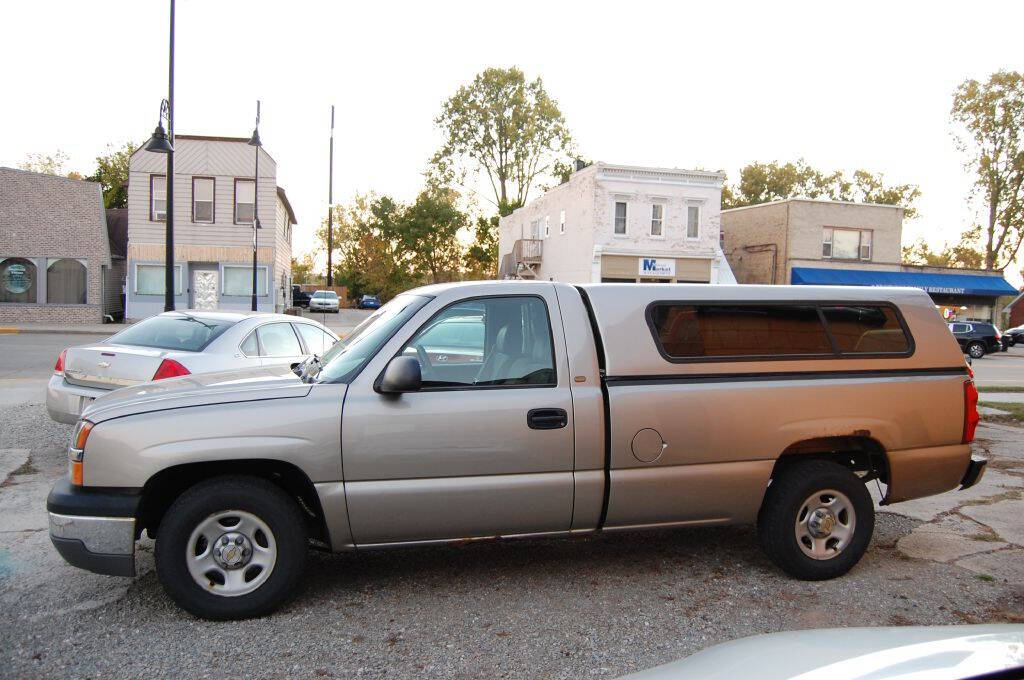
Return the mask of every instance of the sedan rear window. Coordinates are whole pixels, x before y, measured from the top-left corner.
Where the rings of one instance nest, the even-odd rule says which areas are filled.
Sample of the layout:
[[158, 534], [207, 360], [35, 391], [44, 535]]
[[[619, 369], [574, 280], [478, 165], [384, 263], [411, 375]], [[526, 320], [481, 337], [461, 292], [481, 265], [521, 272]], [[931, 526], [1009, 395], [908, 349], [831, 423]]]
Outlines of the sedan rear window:
[[235, 321], [183, 314], [154, 316], [139, 322], [111, 337], [108, 342], [118, 344], [184, 351], [201, 351], [215, 339], [236, 323]]

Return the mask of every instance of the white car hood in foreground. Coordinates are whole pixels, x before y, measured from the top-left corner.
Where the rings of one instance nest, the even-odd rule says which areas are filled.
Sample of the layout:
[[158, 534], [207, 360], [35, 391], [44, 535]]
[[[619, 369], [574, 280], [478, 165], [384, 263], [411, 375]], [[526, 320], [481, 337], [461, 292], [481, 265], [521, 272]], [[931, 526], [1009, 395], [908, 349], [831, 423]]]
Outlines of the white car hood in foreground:
[[971, 678], [980, 675], [1024, 666], [1024, 625], [979, 625], [973, 626], [899, 627], [859, 628], [795, 631], [749, 637], [713, 646], [684, 659], [627, 676], [636, 680], [662, 680], [692, 678], [706, 680], [730, 680], [742, 678], [808, 680], [815, 679], [840, 680], [923, 680]]
[[168, 409], [235, 402], [306, 396], [312, 387], [290, 371], [289, 365], [280, 365], [197, 374], [146, 383], [113, 391], [99, 398], [84, 410], [81, 417], [95, 423], [122, 416]]

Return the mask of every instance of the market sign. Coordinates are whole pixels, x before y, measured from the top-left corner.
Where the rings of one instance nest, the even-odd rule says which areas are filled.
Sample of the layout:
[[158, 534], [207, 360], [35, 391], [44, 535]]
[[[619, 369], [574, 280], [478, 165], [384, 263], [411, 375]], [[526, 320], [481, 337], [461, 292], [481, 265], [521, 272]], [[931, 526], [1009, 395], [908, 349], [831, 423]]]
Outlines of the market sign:
[[666, 259], [646, 258], [639, 258], [639, 276], [644, 277], [675, 278], [675, 258]]
[[4, 273], [4, 285], [7, 291], [13, 294], [22, 294], [28, 291], [30, 285], [30, 281], [27, 275], [27, 270], [25, 266], [19, 263], [9, 265]]

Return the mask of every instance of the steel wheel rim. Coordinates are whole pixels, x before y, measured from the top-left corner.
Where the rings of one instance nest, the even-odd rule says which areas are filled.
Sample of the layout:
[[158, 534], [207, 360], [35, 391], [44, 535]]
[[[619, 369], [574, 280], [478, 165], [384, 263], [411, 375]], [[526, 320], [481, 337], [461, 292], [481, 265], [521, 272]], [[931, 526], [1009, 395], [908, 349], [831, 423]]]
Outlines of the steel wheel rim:
[[856, 514], [852, 501], [842, 492], [832, 489], [824, 489], [813, 493], [804, 500], [797, 513], [794, 529], [797, 544], [805, 555], [816, 560], [826, 560], [835, 558], [851, 543], [856, 529]]
[[251, 593], [263, 585], [273, 572], [277, 556], [276, 540], [268, 525], [254, 514], [239, 510], [227, 510], [211, 514], [199, 523], [193, 531], [185, 547], [185, 559], [189, 572], [196, 584], [208, 592], [222, 597], [235, 597]]

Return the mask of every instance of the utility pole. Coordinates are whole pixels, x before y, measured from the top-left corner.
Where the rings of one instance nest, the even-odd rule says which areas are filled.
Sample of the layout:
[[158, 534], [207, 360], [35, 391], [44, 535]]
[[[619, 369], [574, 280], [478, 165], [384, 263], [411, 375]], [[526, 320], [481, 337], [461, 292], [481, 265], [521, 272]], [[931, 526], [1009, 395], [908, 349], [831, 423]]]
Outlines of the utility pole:
[[328, 219], [327, 242], [327, 268], [326, 285], [329, 287], [333, 286], [332, 259], [333, 241], [333, 151], [334, 115], [334, 105], [331, 105], [330, 143], [329, 178], [329, 196]]
[[[173, 177], [174, 173], [174, 156], [173, 150], [167, 154], [166, 167], [166, 235], [165, 272], [165, 304], [164, 311], [173, 311], [175, 307], [174, 274], [175, 270], [174, 261], [173, 223], [174, 209]], [[175, 0], [170, 0], [170, 22], [169, 69], [167, 131], [168, 141], [173, 149], [174, 137], [173, 111], [174, 101], [174, 36], [175, 14]]]

